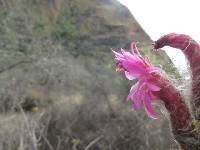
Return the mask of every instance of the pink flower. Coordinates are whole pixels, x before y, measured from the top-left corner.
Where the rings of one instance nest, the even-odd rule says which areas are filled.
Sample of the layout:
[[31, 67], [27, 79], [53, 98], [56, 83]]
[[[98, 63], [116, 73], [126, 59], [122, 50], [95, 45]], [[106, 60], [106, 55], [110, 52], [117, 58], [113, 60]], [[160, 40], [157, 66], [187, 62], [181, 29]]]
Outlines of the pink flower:
[[127, 52], [121, 48], [121, 52], [117, 52], [113, 50], [112, 50], [115, 56], [116, 63], [117, 67], [117, 70], [124, 72], [125, 76], [130, 80], [137, 79], [138, 81], [136, 84], [131, 87], [130, 92], [127, 98], [127, 100], [131, 100], [132, 102], [132, 107], [135, 111], [136, 110], [140, 109], [142, 101], [143, 101], [145, 109], [149, 117], [156, 119], [156, 115], [155, 111], [154, 111], [151, 103], [157, 97], [152, 93], [155, 91], [159, 91], [161, 88], [154, 83], [151, 79], [152, 74], [158, 73], [159, 69], [155, 67], [151, 64], [147, 58], [141, 56], [137, 48], [135, 43], [131, 43], [131, 52]]

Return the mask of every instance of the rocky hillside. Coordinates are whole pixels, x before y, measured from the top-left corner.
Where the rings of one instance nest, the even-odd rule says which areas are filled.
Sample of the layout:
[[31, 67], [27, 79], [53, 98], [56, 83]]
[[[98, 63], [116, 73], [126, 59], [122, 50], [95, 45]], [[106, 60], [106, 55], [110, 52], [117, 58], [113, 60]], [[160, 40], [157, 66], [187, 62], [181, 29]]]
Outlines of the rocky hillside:
[[0, 0], [0, 7], [0, 97], [1, 95], [0, 104], [1, 117], [0, 124], [0, 148], [7, 150], [12, 149], [56, 149], [60, 150], [67, 149], [122, 149], [126, 150], [131, 149], [139, 150], [148, 149], [169, 149], [173, 140], [164, 139], [171, 136], [166, 132], [169, 130], [166, 121], [161, 119], [153, 121], [146, 117], [143, 111], [137, 113], [130, 111], [130, 107], [123, 102], [130, 86], [130, 83], [116, 73], [111, 48], [129, 48], [130, 41], [138, 41], [143, 54], [148, 55], [153, 62], [161, 65], [170, 71], [174, 68], [169, 65], [170, 61], [166, 54], [161, 51], [158, 55], [152, 54], [149, 50], [152, 42], [141, 28], [127, 9], [116, 0], [17, 0]]

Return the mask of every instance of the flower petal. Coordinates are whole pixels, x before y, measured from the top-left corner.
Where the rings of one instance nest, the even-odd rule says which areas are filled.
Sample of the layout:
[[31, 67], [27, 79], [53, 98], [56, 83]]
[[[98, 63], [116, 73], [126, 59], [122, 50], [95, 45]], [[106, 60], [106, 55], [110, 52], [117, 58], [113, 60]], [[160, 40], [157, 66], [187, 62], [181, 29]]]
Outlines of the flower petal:
[[134, 54], [140, 55], [139, 51], [137, 47], [137, 43], [139, 42], [132, 42], [131, 45], [131, 52]]
[[136, 84], [132, 86], [129, 94], [127, 98], [127, 100], [131, 100], [132, 102], [132, 108], [136, 111], [140, 109], [141, 107], [141, 101], [142, 101], [141, 97], [140, 88], [138, 87], [139, 85], [139, 83], [136, 83]]
[[128, 80], [132, 80], [136, 78], [129, 73], [130, 72], [125, 71], [125, 75]]
[[141, 107], [141, 101], [142, 103], [141, 95], [137, 92], [134, 94], [136, 95], [134, 99], [133, 100], [132, 108], [136, 111], [140, 109]]
[[133, 97], [134, 94], [138, 88], [138, 83], [137, 83], [133, 85], [130, 90], [129, 94], [126, 99], [126, 100], [130, 100], [131, 99], [132, 101]]
[[144, 104], [144, 107], [147, 113], [147, 114], [150, 118], [157, 119], [157, 117], [155, 111], [154, 111], [152, 106], [151, 103], [150, 95], [149, 94], [145, 94], [144, 101], [143, 100]]
[[146, 84], [148, 87], [150, 91], [160, 91], [161, 88], [152, 83], [148, 82], [146, 82]]

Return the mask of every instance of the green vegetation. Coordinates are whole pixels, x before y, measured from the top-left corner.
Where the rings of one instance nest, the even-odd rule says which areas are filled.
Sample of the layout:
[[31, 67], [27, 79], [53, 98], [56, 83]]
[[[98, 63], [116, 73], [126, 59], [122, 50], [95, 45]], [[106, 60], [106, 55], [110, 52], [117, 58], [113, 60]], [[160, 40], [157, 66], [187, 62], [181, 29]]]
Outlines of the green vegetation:
[[45, 31], [45, 24], [41, 21], [43, 20], [40, 20], [35, 23], [35, 28], [34, 26], [35, 30], [35, 31], [40, 33]]

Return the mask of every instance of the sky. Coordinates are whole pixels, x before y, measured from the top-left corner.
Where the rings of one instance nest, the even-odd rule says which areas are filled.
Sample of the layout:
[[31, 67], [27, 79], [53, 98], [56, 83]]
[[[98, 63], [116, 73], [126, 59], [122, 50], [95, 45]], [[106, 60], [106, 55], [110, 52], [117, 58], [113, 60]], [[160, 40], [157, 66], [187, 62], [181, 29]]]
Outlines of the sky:
[[[177, 33], [181, 33], [190, 35], [195, 40], [200, 43], [200, 1], [198, 0], [117, 0], [119, 1], [123, 4], [127, 6], [137, 21], [145, 31], [150, 37], [152, 40], [156, 40], [161, 36], [165, 34], [174, 32]], [[165, 47], [164, 49], [169, 56], [177, 67], [181, 70], [185, 70], [186, 68], [186, 63], [184, 55], [182, 54], [180, 50], [172, 49], [174, 48]]]

